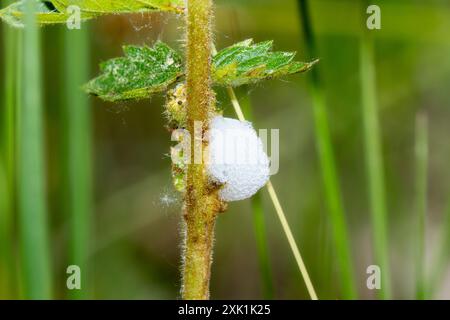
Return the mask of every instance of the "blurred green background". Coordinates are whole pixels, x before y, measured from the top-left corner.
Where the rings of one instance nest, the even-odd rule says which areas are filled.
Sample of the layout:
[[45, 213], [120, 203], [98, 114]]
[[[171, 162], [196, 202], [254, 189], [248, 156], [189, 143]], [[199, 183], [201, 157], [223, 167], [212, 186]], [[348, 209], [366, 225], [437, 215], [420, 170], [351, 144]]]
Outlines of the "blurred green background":
[[[433, 274], [434, 262], [450, 250], [440, 250], [448, 228], [445, 222], [450, 196], [450, 142], [450, 5], [448, 1], [382, 0], [373, 1], [381, 7], [382, 29], [374, 32], [378, 103], [386, 181], [390, 264], [394, 298], [415, 298], [415, 252], [417, 245], [414, 148], [416, 115], [420, 112], [427, 115], [429, 126], [429, 181], [425, 255], [427, 270]], [[92, 271], [89, 284], [93, 299], [179, 299], [181, 235], [180, 196], [174, 191], [170, 176], [170, 134], [164, 127], [163, 94], [146, 101], [113, 105], [92, 97], [94, 206], [89, 264]], [[343, 202], [348, 222], [356, 283], [360, 298], [375, 299], [375, 292], [366, 288], [366, 267], [374, 264], [363, 133], [359, 55], [359, 38], [361, 27], [361, 6], [358, 0], [309, 0], [313, 31], [318, 47], [317, 57], [306, 56], [297, 0], [217, 0], [215, 16], [215, 45], [219, 49], [244, 39], [274, 40], [276, 50], [297, 51], [299, 60], [321, 59], [317, 69], [322, 79]], [[266, 82], [237, 91], [239, 99], [251, 99], [255, 128], [280, 128], [280, 171], [272, 178], [320, 299], [341, 299], [337, 264], [314, 137], [314, 119], [307, 75], [303, 74]], [[63, 114], [65, 63], [62, 46], [65, 34], [65, 26], [42, 28], [42, 55], [50, 227], [50, 234], [55, 298], [65, 298], [68, 242], [64, 167], [65, 147]], [[216, 299], [258, 299], [264, 297], [250, 201], [230, 203], [229, 210], [218, 218], [211, 282], [211, 298]], [[124, 44], [151, 44], [158, 38], [183, 51], [183, 17], [156, 13], [101, 17], [88, 23], [91, 45], [90, 68], [92, 77], [98, 73], [98, 63], [123, 54], [120, 47]], [[307, 299], [308, 295], [266, 191], [261, 190], [266, 223], [270, 270], [274, 299]], [[433, 298], [450, 298], [450, 269], [448, 265], [440, 274]], [[218, 101], [226, 115], [236, 117], [225, 91], [218, 89]]]

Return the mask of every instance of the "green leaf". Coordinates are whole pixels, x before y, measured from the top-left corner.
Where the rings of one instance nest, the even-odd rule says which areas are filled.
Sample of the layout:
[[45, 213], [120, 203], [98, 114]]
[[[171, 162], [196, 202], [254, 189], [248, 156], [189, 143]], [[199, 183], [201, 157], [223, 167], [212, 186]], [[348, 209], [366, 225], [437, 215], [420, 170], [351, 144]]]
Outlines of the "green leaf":
[[309, 70], [318, 60], [310, 62], [299, 62], [293, 61], [296, 54], [295, 52], [272, 52], [273, 42], [269, 41], [254, 44], [251, 38], [224, 49], [217, 53], [213, 58], [213, 79], [215, 84], [226, 86], [237, 86], [245, 84], [254, 83], [262, 80], [274, 78], [291, 74], [305, 72]]
[[[149, 98], [152, 93], [164, 91], [171, 84], [177, 81], [185, 73], [180, 56], [165, 44], [157, 41], [153, 49], [146, 47], [128, 46], [124, 47], [125, 57], [115, 58], [101, 64], [102, 74], [87, 84], [85, 88], [88, 93], [96, 95], [105, 100], [114, 101]], [[283, 52], [272, 52], [272, 41], [269, 41], [253, 44], [251, 39], [236, 44], [221, 51], [213, 57], [212, 77], [215, 85], [229, 85], [236, 86], [255, 82], [266, 79], [308, 71], [318, 60], [309, 63], [293, 61], [295, 53]]]
[[50, 0], [58, 10], [62, 11], [70, 5], [77, 5], [84, 12], [89, 12], [95, 14], [113, 14], [138, 12], [159, 11], [170, 11], [179, 13], [183, 12], [184, 0], [110, 0]]
[[176, 81], [179, 77], [183, 75], [183, 68], [181, 58], [178, 53], [162, 42], [157, 42], [153, 48], [133, 46], [124, 46], [125, 56], [109, 60], [101, 64], [101, 75], [91, 81], [85, 86], [85, 90], [89, 93], [108, 101], [113, 101], [148, 98], [153, 93], [164, 91], [168, 86]]
[[[69, 14], [62, 12], [57, 11], [55, 7], [50, 3], [37, 0], [37, 10], [36, 14], [38, 23], [42, 25], [64, 23], [66, 23], [69, 18]], [[15, 27], [19, 27], [20, 28], [24, 26], [23, 20], [24, 16], [25, 2], [22, 0], [12, 4], [4, 9], [0, 10], [0, 18], [4, 20], [7, 23]], [[84, 20], [88, 19], [92, 17], [91, 15], [85, 13], [81, 13], [81, 19]]]
[[[182, 0], [87, 0], [36, 0], [38, 4], [37, 19], [38, 23], [42, 25], [66, 23], [70, 16], [66, 9], [70, 6], [77, 6], [80, 8], [81, 20], [87, 20], [99, 16], [109, 14], [118, 14], [138, 12], [167, 11], [178, 13], [182, 13], [184, 9], [184, 1]], [[24, 5], [24, 0], [20, 0], [1, 10], [0, 11], [0, 18], [11, 25], [17, 27], [23, 27]]]

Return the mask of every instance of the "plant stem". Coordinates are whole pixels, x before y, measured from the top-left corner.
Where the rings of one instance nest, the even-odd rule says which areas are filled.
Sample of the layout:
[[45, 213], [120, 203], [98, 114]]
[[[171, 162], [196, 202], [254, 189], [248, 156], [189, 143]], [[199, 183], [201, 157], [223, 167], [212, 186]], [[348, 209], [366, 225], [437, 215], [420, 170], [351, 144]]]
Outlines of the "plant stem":
[[25, 83], [22, 87], [22, 95], [23, 99], [19, 113], [20, 121], [18, 175], [19, 221], [22, 252], [24, 294], [26, 299], [51, 299], [51, 280], [49, 244], [47, 230], [47, 209], [46, 198], [43, 123], [41, 85], [40, 34], [35, 20], [36, 2], [32, 0], [26, 0], [25, 25], [23, 43], [23, 79]]
[[[199, 143], [203, 150], [206, 145], [202, 138], [202, 134], [207, 128], [210, 116], [214, 113], [215, 96], [211, 88], [211, 80], [212, 18], [212, 0], [187, 0], [186, 16], [187, 24], [186, 68], [188, 128], [191, 138], [191, 156], [187, 171], [187, 184], [184, 209], [184, 216], [186, 233], [185, 240], [182, 298], [190, 300], [209, 299], [209, 285], [215, 222], [217, 214], [222, 209], [222, 204], [218, 196], [218, 189], [209, 185], [203, 162], [196, 154], [196, 147]], [[196, 132], [195, 127], [196, 122], [201, 124], [201, 132]]]
[[[314, 287], [311, 281], [306, 267], [297, 245], [294, 238], [285, 214], [277, 195], [275, 190], [270, 180], [266, 185], [267, 190], [281, 224], [286, 237], [290, 246], [293, 255], [296, 261], [300, 272], [303, 278], [309, 295], [312, 300], [319, 300]], [[246, 121], [243, 113], [239, 102], [236, 97], [235, 92], [231, 86], [226, 88], [237, 116], [240, 121]]]
[[66, 100], [64, 104], [66, 108], [66, 119], [65, 123], [67, 144], [66, 168], [69, 188], [68, 192], [70, 229], [70, 249], [69, 264], [79, 266], [82, 274], [82, 290], [71, 290], [70, 292], [73, 298], [84, 299], [88, 297], [89, 288], [88, 283], [89, 268], [87, 259], [89, 254], [90, 224], [92, 213], [92, 201], [91, 196], [92, 192], [91, 143], [91, 111], [87, 96], [82, 92], [81, 87], [89, 78], [89, 37], [87, 25], [83, 25], [81, 30], [71, 30], [67, 29], [64, 33], [65, 42], [66, 90]]
[[416, 121], [416, 140], [415, 144], [416, 168], [416, 197], [417, 227], [417, 250], [416, 273], [416, 298], [422, 300], [426, 298], [425, 265], [426, 218], [427, 212], [427, 190], [428, 186], [427, 182], [428, 176], [428, 132], [426, 115], [422, 114], [418, 114]]
[[280, 221], [285, 232], [287, 238], [290, 245], [295, 258], [305, 282], [306, 287], [310, 296], [312, 300], [318, 300], [318, 297], [311, 281], [305, 265], [292, 233], [291, 231], [285, 215], [273, 186], [270, 180], [267, 184], [267, 189], [275, 208]]
[[3, 96], [4, 106], [1, 110], [0, 118], [2, 122], [0, 129], [0, 153], [2, 157], [0, 160], [0, 262], [0, 298], [14, 298], [15, 260], [15, 256], [13, 253], [14, 240], [13, 233], [14, 224], [13, 224], [15, 188], [14, 182], [15, 176], [15, 151], [14, 147], [15, 127], [15, 113], [16, 81], [16, 31], [11, 27], [4, 25], [3, 38], [5, 76], [4, 91]]
[[[369, 185], [369, 192], [373, 231], [375, 263], [381, 268], [381, 288], [379, 292], [380, 299], [390, 299], [391, 295], [389, 258], [388, 245], [387, 223], [386, 218], [387, 214], [383, 162], [381, 140], [380, 128], [377, 110], [376, 75], [374, 60], [374, 55], [373, 40], [367, 29], [365, 29], [360, 40], [359, 50], [360, 54], [360, 74], [362, 102], [362, 110], [364, 130], [364, 136], [366, 167]], [[365, 20], [362, 27], [366, 28]]]
[[[351, 253], [351, 249], [344, 210], [341, 198], [341, 193], [336, 171], [336, 166], [332, 144], [325, 99], [325, 95], [323, 91], [322, 82], [317, 68], [311, 69], [310, 83], [310, 90], [312, 95], [315, 124], [316, 138], [316, 142], [326, 197], [327, 204], [333, 231], [333, 238], [338, 260], [343, 297], [347, 299], [354, 299], [357, 297]], [[310, 19], [308, 0], [299, 0], [300, 16], [306, 41], [308, 53], [312, 56], [316, 56], [317, 52]]]

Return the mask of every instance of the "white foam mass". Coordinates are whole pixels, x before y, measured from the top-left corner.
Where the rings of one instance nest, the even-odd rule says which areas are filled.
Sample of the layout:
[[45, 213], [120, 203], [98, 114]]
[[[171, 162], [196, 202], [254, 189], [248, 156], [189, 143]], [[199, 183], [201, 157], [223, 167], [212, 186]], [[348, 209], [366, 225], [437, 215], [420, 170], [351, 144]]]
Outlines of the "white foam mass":
[[223, 201], [236, 201], [248, 198], [255, 194], [258, 190], [266, 184], [269, 178], [269, 159], [263, 148], [263, 144], [250, 122], [217, 116], [212, 119], [210, 124], [210, 128], [206, 135], [209, 142], [209, 153], [207, 161], [207, 171], [211, 180], [220, 183], [224, 185], [220, 191], [219, 195]]

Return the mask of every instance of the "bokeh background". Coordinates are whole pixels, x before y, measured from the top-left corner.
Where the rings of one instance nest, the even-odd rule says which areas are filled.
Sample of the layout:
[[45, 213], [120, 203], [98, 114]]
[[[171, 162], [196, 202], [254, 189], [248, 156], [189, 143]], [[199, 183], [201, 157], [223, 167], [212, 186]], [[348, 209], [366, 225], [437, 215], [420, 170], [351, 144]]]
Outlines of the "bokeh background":
[[[417, 246], [417, 211], [415, 207], [414, 154], [416, 116], [419, 112], [427, 116], [429, 125], [429, 181], [426, 229], [426, 263], [428, 272], [433, 275], [437, 259], [442, 256], [445, 236], [450, 230], [446, 223], [450, 194], [449, 145], [450, 125], [450, 5], [449, 1], [379, 0], [374, 2], [382, 8], [382, 29], [374, 31], [377, 94], [386, 180], [389, 240], [393, 293], [394, 298], [415, 298], [415, 250]], [[179, 299], [181, 236], [181, 199], [172, 186], [168, 153], [171, 143], [163, 114], [164, 95], [155, 95], [152, 99], [134, 103], [110, 104], [91, 97], [92, 111], [94, 170], [94, 209], [92, 213], [92, 236], [89, 263], [92, 270], [89, 284], [91, 297], [98, 299]], [[374, 263], [363, 133], [359, 49], [362, 11], [358, 0], [310, 0], [312, 24], [317, 46], [317, 57], [307, 56], [297, 0], [216, 0], [215, 43], [218, 49], [248, 38], [258, 41], [274, 40], [276, 50], [297, 51], [298, 60], [322, 59], [316, 67], [322, 78], [340, 185], [349, 229], [355, 276], [360, 298], [375, 299], [375, 293], [366, 287], [366, 267]], [[339, 299], [341, 295], [336, 256], [315, 143], [314, 119], [307, 73], [265, 82], [238, 90], [238, 99], [251, 102], [255, 128], [280, 128], [280, 171], [272, 179], [320, 298]], [[216, 299], [307, 299], [308, 295], [266, 190], [261, 190], [261, 195], [267, 235], [271, 289], [265, 289], [256, 245], [254, 218], [250, 200], [230, 203], [229, 210], [218, 218], [211, 282], [211, 298]], [[63, 163], [64, 151], [62, 111], [64, 71], [62, 49], [64, 27], [56, 26], [42, 29], [43, 49], [44, 96], [51, 248], [55, 298], [66, 298], [67, 216], [65, 206]], [[156, 13], [102, 17], [87, 23], [91, 39], [91, 76], [96, 76], [99, 62], [121, 55], [122, 44], [151, 44], [160, 39], [183, 51], [183, 18]], [[450, 269], [448, 263], [439, 276], [431, 297], [450, 299]], [[226, 115], [236, 117], [225, 91], [218, 90], [218, 102]]]

